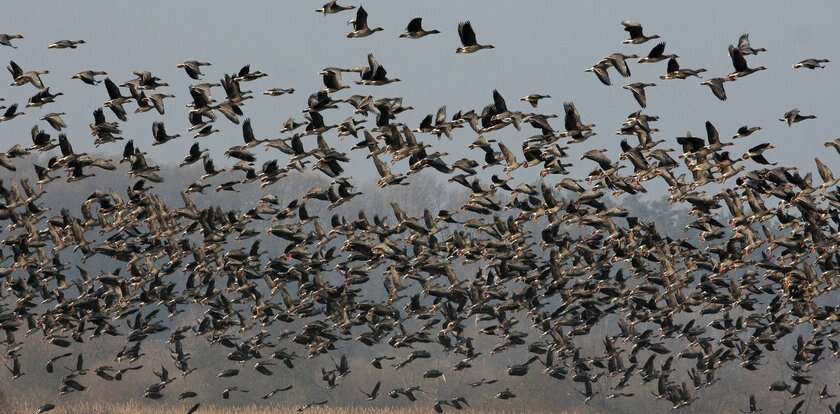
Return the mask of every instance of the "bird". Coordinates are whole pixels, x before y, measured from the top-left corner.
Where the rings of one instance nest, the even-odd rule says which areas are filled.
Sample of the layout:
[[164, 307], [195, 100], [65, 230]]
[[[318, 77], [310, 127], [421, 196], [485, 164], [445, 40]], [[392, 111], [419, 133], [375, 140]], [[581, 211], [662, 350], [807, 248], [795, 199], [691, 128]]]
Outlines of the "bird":
[[749, 33], [744, 33], [738, 38], [737, 46], [740, 51], [742, 55], [757, 55], [762, 52], [768, 51], [764, 48], [752, 48], [750, 44]]
[[727, 76], [730, 80], [735, 80], [739, 78], [744, 77], [759, 71], [766, 70], [766, 67], [760, 66], [754, 68], [750, 68], [741, 50], [732, 45], [728, 45], [728, 49], [731, 59], [735, 71]]
[[784, 114], [782, 118], [779, 118], [779, 121], [785, 122], [788, 126], [792, 126], [794, 123], [798, 123], [810, 119], [816, 119], [816, 115], [802, 115], [798, 108], [795, 108], [788, 111]]
[[348, 10], [352, 10], [356, 8], [355, 6], [343, 6], [337, 3], [337, 0], [331, 0], [323, 5], [320, 9], [314, 10], [318, 13], [322, 13], [324, 15], [331, 14], [335, 14], [344, 11]]
[[546, 94], [530, 94], [519, 99], [520, 101], [527, 102], [534, 108], [537, 108], [540, 100], [544, 99], [551, 98], [551, 96]]
[[17, 111], [18, 106], [17, 104], [13, 104], [8, 107], [0, 117], [0, 123], [4, 122], [9, 121], [17, 117], [25, 114], [25, 113]]
[[793, 65], [793, 69], [805, 68], [813, 70], [816, 69], [822, 69], [826, 67], [825, 64], [831, 61], [828, 59], [808, 58], [810, 59], [805, 59]]
[[436, 29], [427, 30], [423, 29], [422, 24], [422, 17], [416, 17], [411, 19], [406, 27], [404, 32], [400, 34], [399, 38], [419, 39], [429, 35], [438, 34], [441, 32]]
[[623, 86], [622, 88], [630, 91], [637, 102], [642, 108], [646, 108], [647, 102], [645, 88], [657, 86], [655, 83], [636, 82]]
[[17, 49], [18, 47], [13, 44], [12, 41], [18, 39], [22, 39], [24, 38], [22, 34], [14, 34], [0, 33], [0, 45], [2, 45]]
[[376, 399], [381, 385], [381, 381], [377, 381], [373, 387], [373, 389], [369, 392], [362, 391], [368, 401], [371, 401]]
[[180, 137], [180, 134], [171, 135], [171, 136], [167, 134], [163, 122], [159, 121], [155, 121], [152, 125], [152, 133], [154, 141], [152, 145], [159, 145], [164, 144], [176, 138]]
[[81, 44], [86, 44], [85, 40], [60, 40], [53, 43], [48, 46], [49, 49], [67, 49], [65, 48], [75, 49]]
[[491, 44], [484, 45], [477, 42], [476, 35], [472, 26], [471, 22], [469, 20], [458, 23], [458, 33], [462, 46], [456, 49], [456, 54], [470, 54], [485, 49], [493, 49], [496, 47]]
[[590, 72], [594, 73], [600, 82], [607, 86], [611, 85], [611, 81], [608, 73], [606, 64], [602, 63], [599, 63], [585, 70], [586, 72]]
[[193, 60], [190, 60], [182, 62], [175, 66], [178, 68], [182, 68], [191, 79], [199, 80], [203, 74], [201, 68], [201, 67], [206, 66], [210, 66], [213, 65], [209, 62]]
[[78, 79], [85, 83], [89, 85], [96, 85], [102, 82], [94, 78], [97, 76], [105, 76], [109, 74], [104, 71], [87, 70], [78, 73], [72, 76], [72, 79]]
[[353, 30], [345, 36], [351, 38], [362, 38], [367, 37], [376, 32], [384, 30], [382, 27], [369, 28], [367, 20], [369, 16], [364, 7], [360, 6], [358, 7], [355, 19], [350, 21], [353, 26]]
[[653, 63], [674, 58], [678, 58], [679, 56], [675, 54], [665, 54], [666, 42], [661, 42], [656, 45], [649, 51], [648, 55], [638, 60], [638, 63]]
[[660, 36], [655, 34], [648, 36], [644, 35], [642, 26], [639, 22], [631, 20], [625, 20], [620, 23], [624, 26], [624, 30], [629, 33], [629, 38], [623, 41], [624, 44], [641, 44], [651, 40], [660, 38]]
[[716, 77], [705, 80], [699, 84], [702, 85], [709, 86], [709, 87], [715, 97], [724, 102], [727, 98], [726, 92], [723, 83], [734, 80], [728, 77]]

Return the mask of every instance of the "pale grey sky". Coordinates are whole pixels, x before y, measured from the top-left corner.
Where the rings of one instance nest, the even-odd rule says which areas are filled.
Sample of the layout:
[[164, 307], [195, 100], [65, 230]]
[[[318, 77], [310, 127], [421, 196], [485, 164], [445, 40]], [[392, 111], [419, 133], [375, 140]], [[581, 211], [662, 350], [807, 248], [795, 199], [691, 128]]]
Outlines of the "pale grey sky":
[[[0, 18], [0, 32], [25, 34], [16, 44], [20, 49], [0, 48], [3, 60], [13, 59], [25, 69], [50, 69], [43, 81], [54, 91], [65, 92], [56, 104], [26, 109], [27, 115], [1, 125], [2, 150], [14, 143], [29, 143], [29, 129], [47, 112], [67, 111], [68, 135], [78, 151], [91, 151], [93, 142], [87, 126], [93, 110], [107, 98], [104, 86], [91, 87], [69, 77], [82, 69], [106, 70], [118, 84], [132, 78], [131, 70], [149, 70], [173, 86], [162, 89], [179, 96], [167, 102], [165, 121], [168, 132], [186, 136], [160, 147], [151, 147], [151, 123], [161, 117], [154, 111], [135, 115], [131, 104], [124, 136], [133, 139], [157, 161], [180, 161], [192, 141], [186, 130], [187, 87], [192, 81], [175, 64], [188, 59], [211, 60], [205, 80], [214, 81], [248, 63], [271, 76], [243, 85], [257, 96], [244, 107], [259, 137], [278, 137], [281, 123], [292, 114], [300, 119], [308, 94], [322, 87], [318, 71], [325, 66], [360, 66], [371, 51], [400, 83], [382, 87], [354, 87], [337, 95], [342, 97], [357, 93], [385, 97], [401, 96], [417, 109], [398, 118], [415, 128], [422, 117], [446, 103], [450, 116], [457, 110], [479, 109], [490, 101], [491, 89], [498, 88], [508, 100], [508, 107], [531, 110], [516, 99], [530, 93], [548, 93], [554, 98], [541, 102], [540, 112], [562, 114], [562, 101], [574, 100], [585, 121], [596, 123], [598, 134], [580, 148], [608, 148], [615, 159], [620, 137], [613, 135], [626, 115], [639, 107], [621, 85], [634, 81], [655, 81], [659, 86], [648, 90], [648, 112], [661, 116], [659, 139], [666, 139], [665, 146], [676, 147], [675, 138], [689, 130], [704, 137], [703, 121], [712, 120], [726, 140], [741, 124], [760, 125], [766, 130], [732, 147], [734, 154], [761, 142], [770, 141], [778, 148], [766, 154], [768, 159], [803, 164], [813, 171], [813, 156], [824, 152], [823, 142], [840, 134], [832, 124], [837, 109], [839, 57], [838, 50], [840, 2], [814, 1], [802, 6], [783, 1], [741, 2], [511, 1], [342, 1], [347, 4], [366, 6], [371, 26], [383, 26], [386, 30], [365, 39], [345, 39], [353, 12], [324, 16], [313, 11], [325, 1], [200, 2], [147, 0], [139, 2], [88, 1], [84, 2], [25, 1], [8, 4]], [[685, 68], [707, 67], [706, 77], [725, 75], [732, 70], [726, 47], [745, 31], [750, 33], [754, 47], [766, 47], [770, 52], [748, 58], [751, 66], [764, 65], [770, 69], [726, 86], [730, 100], [720, 103], [700, 81], [659, 81], [666, 63], [631, 65], [633, 77], [627, 82], [612, 71], [613, 87], [604, 86], [583, 70], [611, 52], [646, 54], [655, 42], [637, 46], [621, 45], [625, 35], [619, 21], [626, 19], [641, 20], [647, 33], [660, 34]], [[216, 124], [223, 132], [202, 140], [221, 164], [223, 149], [241, 141], [240, 127], [220, 117]], [[493, 43], [497, 49], [456, 56], [458, 21], [471, 19], [480, 43]], [[464, 156], [480, 157], [481, 152], [465, 149], [475, 134], [467, 128], [458, 132], [453, 142], [440, 141], [439, 150], [450, 152], [449, 162]], [[440, 29], [444, 33], [419, 40], [398, 39], [398, 34], [415, 15], [424, 17], [424, 27]], [[789, 128], [776, 119], [793, 106], [820, 118]], [[794, 71], [791, 64], [808, 57], [838, 58], [822, 71]], [[2, 86], [1, 97], [22, 104], [37, 91], [29, 85], [21, 87]], [[520, 141], [534, 133], [529, 127], [520, 132], [507, 128], [493, 135], [518, 151]], [[47, 50], [48, 43], [62, 39], [86, 39], [87, 43], [76, 50]], [[351, 164], [347, 174], [357, 177], [373, 175], [372, 166], [364, 161]], [[295, 87], [296, 94], [270, 98], [259, 93], [271, 87]], [[345, 107], [323, 113], [329, 122], [339, 122], [351, 113]], [[829, 166], [840, 166], [835, 155], [823, 157]], [[113, 143], [102, 150], [117, 153], [123, 145]], [[595, 165], [578, 159], [580, 173]], [[355, 75], [345, 77], [344, 82], [352, 85]], [[425, 142], [434, 143], [436, 138], [423, 136]], [[521, 176], [536, 175], [537, 168]]]

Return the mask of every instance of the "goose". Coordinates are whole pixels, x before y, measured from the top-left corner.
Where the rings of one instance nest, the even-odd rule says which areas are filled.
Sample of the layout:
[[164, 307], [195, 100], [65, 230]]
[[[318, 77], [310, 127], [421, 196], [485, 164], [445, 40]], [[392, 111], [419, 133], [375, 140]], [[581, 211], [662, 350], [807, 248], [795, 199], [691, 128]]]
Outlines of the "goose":
[[273, 88], [267, 90], [263, 92], [264, 95], [271, 96], [281, 96], [287, 94], [292, 94], [296, 91], [295, 90], [294, 88]]
[[14, 81], [10, 86], [21, 86], [30, 83], [38, 89], [44, 89], [44, 85], [39, 75], [49, 74], [49, 70], [24, 72], [18, 64], [11, 60], [9, 64], [6, 69], [11, 73]]
[[47, 49], [64, 49], [66, 48], [75, 49], [81, 44], [86, 44], [85, 40], [60, 40], [56, 42], [49, 45]]
[[551, 98], [551, 96], [546, 94], [531, 94], [520, 98], [519, 100], [524, 102], [528, 102], [533, 108], [537, 108], [538, 106], [539, 101], [543, 99]]
[[330, 93], [334, 93], [341, 90], [351, 88], [347, 85], [341, 85], [341, 72], [333, 70], [324, 70], [320, 72], [322, 76], [323, 83], [327, 89], [326, 90]]
[[206, 149], [201, 149], [198, 142], [194, 142], [191, 146], [188, 153], [183, 160], [179, 165], [179, 167], [183, 167], [189, 165], [191, 165], [198, 161], [202, 159], [203, 155], [209, 151]]
[[51, 93], [49, 87], [47, 87], [35, 93], [36, 94], [29, 98], [26, 107], [40, 107], [46, 104], [54, 102], [56, 97], [64, 95], [61, 91], [54, 94]]
[[314, 10], [318, 13], [322, 13], [324, 15], [331, 14], [335, 14], [343, 11], [355, 9], [355, 6], [343, 6], [338, 4], [336, 0], [331, 0], [323, 5], [320, 9]]
[[820, 68], [821, 69], [827, 67], [823, 64], [831, 61], [828, 59], [820, 59], [810, 58], [801, 61], [793, 65], [793, 69], [797, 69], [802, 68], [810, 69], [812, 70]]
[[437, 29], [427, 30], [423, 29], [422, 24], [422, 17], [416, 17], [411, 19], [407, 26], [404, 33], [400, 34], [399, 38], [419, 39], [426, 36], [434, 34], [438, 34], [441, 32]]
[[814, 158], [818, 173], [823, 181], [821, 188], [824, 189], [829, 189], [835, 186], [840, 182], [840, 178], [835, 178], [831, 169], [818, 158]]
[[835, 140], [825, 142], [824, 145], [827, 148], [834, 148], [838, 153], [840, 156], [840, 138], [833, 139]]
[[760, 66], [753, 68], [749, 67], [746, 60], [743, 55], [741, 50], [729, 44], [728, 49], [733, 66], [735, 71], [727, 76], [730, 80], [735, 80], [739, 78], [744, 77], [759, 71], [766, 70], [766, 67]]
[[483, 49], [492, 49], [496, 47], [490, 44], [484, 45], [477, 43], [476, 35], [473, 29], [470, 21], [466, 21], [458, 23], [458, 32], [462, 46], [456, 49], [456, 54], [470, 54]]
[[63, 112], [53, 112], [47, 114], [40, 118], [41, 120], [45, 121], [55, 130], [60, 132], [64, 128], [66, 128], [66, 125], [64, 121], [61, 117], [67, 114]]
[[637, 63], [653, 63], [668, 59], [674, 58], [678, 58], [679, 56], [675, 54], [664, 54], [666, 46], [666, 42], [660, 42], [655, 46], [651, 49], [647, 56], [639, 59]]
[[95, 79], [95, 76], [104, 76], [109, 74], [104, 71], [99, 71], [87, 70], [78, 73], [72, 76], [71, 79], [78, 79], [85, 83], [89, 85], [96, 85], [102, 82]]
[[0, 117], [0, 123], [8, 121], [13, 119], [16, 117], [25, 114], [22, 112], [17, 112], [18, 104], [11, 104]]
[[24, 39], [23, 35], [19, 34], [8, 34], [2, 33], [4, 34], [0, 34], [0, 45], [2, 45], [10, 47], [17, 49], [17, 46], [16, 46], [12, 44], [12, 40], [19, 39]]
[[716, 77], [704, 81], [699, 84], [709, 86], [709, 87], [715, 97], [724, 102], [727, 98], [726, 92], [723, 83], [734, 80], [727, 77], [726, 78]]
[[750, 127], [746, 125], [739, 127], [735, 136], [733, 136], [733, 139], [744, 138], [762, 129], [761, 127]]
[[621, 22], [624, 27], [624, 31], [628, 32], [630, 37], [622, 42], [625, 44], [641, 44], [651, 40], [660, 38], [660, 36], [655, 34], [650, 36], [643, 35], [643, 27], [639, 22], [630, 20], [626, 20]]
[[630, 91], [637, 102], [642, 108], [646, 108], [646, 95], [645, 88], [657, 86], [655, 83], [636, 82], [623, 86], [622, 88]]
[[601, 62], [605, 62], [610, 64], [624, 77], [631, 77], [631, 72], [627, 63], [627, 59], [637, 59], [640, 57], [636, 54], [631, 54], [613, 53], [603, 58]]
[[387, 78], [387, 72], [384, 67], [379, 64], [372, 53], [367, 55], [368, 62], [368, 66], [361, 74], [361, 81], [355, 81], [356, 84], [378, 86], [384, 85], [400, 81], [399, 78]]
[[263, 77], [267, 77], [268, 75], [258, 70], [251, 72], [250, 68], [250, 64], [243, 66], [236, 75], [232, 77], [232, 81], [241, 82], [252, 81]]
[[201, 66], [211, 66], [211, 62], [205, 62], [194, 60], [189, 60], [176, 65], [177, 68], [183, 68], [188, 76], [193, 79], [198, 80], [203, 74], [201, 70]]
[[742, 55], [756, 55], [762, 52], [768, 51], [764, 48], [752, 48], [750, 44], [749, 35], [748, 33], [743, 33], [739, 38], [737, 44], [738, 49], [741, 51]]
[[802, 121], [810, 119], [814, 119], [818, 118], [814, 115], [801, 115], [799, 108], [795, 108], [786, 112], [783, 116], [783, 118], [779, 118], [779, 121], [785, 122], [789, 127], [796, 123], [802, 122]]
[[376, 32], [385, 30], [381, 27], [370, 28], [367, 23], [368, 15], [364, 7], [360, 6], [357, 10], [355, 19], [348, 22], [353, 25], [353, 31], [346, 35], [347, 38], [362, 38], [367, 37]]
[[590, 72], [594, 73], [601, 83], [608, 86], [611, 85], [611, 81], [607, 69], [608, 68], [607, 64], [602, 62], [595, 65], [585, 70], [585, 72]]
[[771, 163], [763, 156], [763, 152], [775, 148], [772, 144], [768, 143], [763, 143], [750, 148], [747, 152], [743, 154], [741, 158], [744, 160], [750, 159], [760, 164], [765, 165], [776, 165], [776, 163]]
[[673, 57], [669, 59], [665, 75], [660, 75], [660, 79], [664, 80], [685, 79], [692, 76], [696, 77], [700, 77], [700, 73], [706, 72], [706, 69], [702, 68], [698, 69], [681, 69], [677, 60]]
[[163, 122], [155, 121], [152, 125], [152, 133], [154, 141], [152, 145], [161, 145], [166, 143], [176, 138], [180, 137], [180, 134], [176, 134], [171, 136], [167, 134]]

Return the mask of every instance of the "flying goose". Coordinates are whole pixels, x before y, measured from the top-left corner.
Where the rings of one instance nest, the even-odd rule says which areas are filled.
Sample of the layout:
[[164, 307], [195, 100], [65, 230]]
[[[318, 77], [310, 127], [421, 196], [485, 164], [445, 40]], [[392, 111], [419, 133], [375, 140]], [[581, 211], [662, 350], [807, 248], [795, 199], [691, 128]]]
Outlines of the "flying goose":
[[799, 108], [795, 108], [786, 112], [783, 116], [783, 118], [779, 118], [779, 121], [785, 122], [788, 126], [792, 126], [794, 123], [798, 123], [810, 119], [814, 119], [818, 118], [814, 115], [801, 115]]
[[295, 88], [273, 88], [267, 90], [263, 92], [264, 95], [273, 96], [281, 96], [287, 94], [292, 94], [295, 92]]
[[24, 39], [23, 35], [19, 34], [8, 34], [2, 33], [4, 34], [0, 34], [0, 45], [11, 47], [16, 49], [17, 47], [10, 42], [15, 39]]
[[176, 65], [177, 68], [183, 68], [189, 77], [198, 81], [203, 74], [201, 70], [201, 66], [209, 66], [212, 64], [209, 62], [205, 62], [194, 60], [189, 60]]
[[733, 136], [733, 139], [743, 138], [749, 136], [754, 133], [762, 129], [762, 128], [757, 126], [755, 127], [750, 127], [746, 125], [739, 127], [735, 136]]
[[720, 78], [722, 77], [716, 77], [704, 81], [699, 84], [708, 86], [716, 98], [724, 102], [727, 98], [726, 92], [723, 83], [734, 80], [728, 77]]
[[40, 119], [45, 121], [53, 128], [57, 131], [61, 131], [63, 128], [67, 128], [64, 120], [60, 117], [67, 114], [63, 112], [54, 112], [45, 115]]
[[675, 54], [664, 54], [666, 46], [666, 42], [660, 42], [651, 49], [648, 55], [638, 60], [638, 63], [653, 63], [668, 59], [680, 57]]
[[351, 20], [349, 23], [353, 25], [353, 30], [345, 36], [348, 38], [362, 38], [367, 37], [376, 32], [384, 30], [382, 27], [369, 28], [367, 20], [369, 16], [364, 7], [360, 6], [357, 10], [355, 19]]
[[368, 65], [362, 72], [360, 81], [355, 81], [356, 84], [363, 85], [369, 85], [376, 86], [385, 85], [390, 83], [399, 82], [399, 78], [387, 78], [387, 72], [383, 66], [379, 64], [372, 53], [367, 55]]
[[608, 67], [606, 63], [602, 62], [591, 67], [586, 69], [585, 72], [590, 72], [594, 73], [601, 83], [608, 86], [612, 84], [607, 70]]
[[661, 37], [655, 34], [650, 36], [643, 35], [643, 27], [639, 22], [630, 20], [625, 20], [620, 23], [624, 26], [624, 30], [628, 33], [630, 37], [622, 42], [625, 44], [641, 44], [653, 39], [657, 39]]
[[350, 86], [341, 84], [341, 72], [334, 70], [327, 69], [320, 72], [322, 76], [323, 83], [327, 89], [326, 90], [330, 93], [334, 93], [341, 90], [350, 88]]
[[177, 134], [171, 136], [167, 134], [163, 122], [155, 121], [152, 125], [152, 133], [154, 141], [152, 145], [160, 145], [170, 141], [181, 136]]
[[53, 43], [48, 46], [49, 49], [66, 49], [64, 48], [77, 49], [78, 45], [87, 43], [83, 40], [60, 40], [54, 43]]
[[355, 6], [343, 6], [338, 4], [336, 0], [331, 0], [323, 5], [320, 9], [315, 10], [315, 11], [324, 15], [331, 14], [335, 14], [343, 11], [355, 9]]
[[804, 68], [813, 70], [819, 68], [821, 69], [827, 67], [823, 64], [831, 61], [828, 59], [822, 59], [810, 58], [801, 61], [793, 65], [793, 69]]
[[85, 83], [89, 85], [96, 85], [102, 82], [95, 79], [95, 76], [101, 76], [108, 75], [108, 73], [104, 71], [99, 71], [88, 70], [77, 73], [70, 78], [72, 79], [78, 79]]
[[15, 103], [9, 106], [5, 111], [1, 117], [0, 115], [0, 123], [8, 121], [16, 117], [25, 114], [22, 112], [17, 112], [18, 104]]
[[676, 58], [672, 57], [668, 61], [667, 67], [665, 75], [660, 75], [660, 79], [664, 80], [685, 79], [692, 76], [700, 77], [700, 73], [706, 72], [706, 69], [702, 68], [698, 69], [681, 69], [679, 64]]
[[728, 45], [728, 51], [735, 71], [727, 76], [730, 80], [735, 80], [739, 78], [747, 76], [751, 74], [762, 70], [766, 70], [766, 67], [760, 66], [753, 68], [749, 67], [746, 60], [743, 55], [741, 50], [732, 45]]
[[550, 98], [551, 98], [551, 96], [546, 94], [545, 95], [541, 94], [531, 94], [520, 98], [519, 100], [524, 102], [528, 102], [533, 108], [537, 108], [539, 101], [543, 99]]
[[612, 53], [602, 59], [602, 62], [610, 63], [614, 68], [618, 71], [622, 77], [631, 77], [631, 72], [627, 63], [627, 59], [636, 59], [640, 57], [635, 54]]
[[646, 95], [645, 88], [657, 86], [655, 83], [636, 82], [623, 86], [622, 88], [630, 91], [635, 99], [642, 108], [646, 108]]
[[741, 51], [742, 55], [756, 55], [762, 52], [768, 51], [764, 48], [752, 48], [750, 44], [749, 35], [748, 33], [743, 33], [739, 38], [737, 44], [738, 49]]
[[461, 54], [470, 54], [483, 49], [491, 49], [496, 48], [492, 45], [482, 45], [477, 42], [476, 35], [473, 29], [470, 21], [465, 21], [458, 24], [458, 31], [462, 46], [456, 49], [456, 53]]
[[44, 85], [39, 75], [49, 74], [49, 70], [24, 72], [18, 64], [11, 60], [7, 68], [12, 76], [14, 82], [9, 86], [19, 86], [27, 84], [25, 83], [30, 83], [38, 89], [44, 89]]
[[437, 29], [427, 30], [423, 29], [422, 24], [422, 17], [416, 17], [411, 19], [405, 29], [404, 33], [400, 34], [399, 38], [404, 38], [417, 39], [433, 34], [438, 34], [441, 32]]

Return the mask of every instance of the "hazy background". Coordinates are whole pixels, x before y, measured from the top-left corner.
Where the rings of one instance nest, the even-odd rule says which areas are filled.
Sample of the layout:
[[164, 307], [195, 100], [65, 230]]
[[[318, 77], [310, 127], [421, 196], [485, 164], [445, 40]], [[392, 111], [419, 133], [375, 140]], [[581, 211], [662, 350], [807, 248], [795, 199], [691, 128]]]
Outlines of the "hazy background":
[[[23, 110], [28, 114], [3, 125], [0, 150], [14, 143], [28, 143], [32, 125], [47, 112], [66, 112], [67, 132], [77, 151], [91, 151], [93, 141], [87, 126], [92, 120], [91, 112], [107, 98], [104, 85], [93, 87], [69, 78], [83, 69], [105, 70], [119, 84], [134, 77], [131, 70], [149, 70], [173, 86], [155, 91], [177, 94], [177, 100], [167, 100], [165, 121], [169, 134], [182, 133], [182, 138], [159, 147], [151, 147], [151, 122], [160, 118], [155, 111], [133, 115], [134, 104], [128, 105], [129, 121], [123, 124], [125, 138], [132, 138], [158, 162], [180, 161], [193, 139], [187, 134], [186, 108], [190, 79], [175, 65], [187, 59], [210, 60], [204, 80], [214, 82], [248, 63], [271, 76], [242, 85], [257, 96], [244, 107], [259, 138], [279, 137], [280, 126], [291, 114], [301, 121], [307, 95], [323, 87], [318, 71], [327, 66], [359, 67], [371, 51], [400, 83], [382, 87], [354, 87], [336, 95], [373, 94], [376, 98], [402, 96], [416, 110], [400, 115], [398, 120], [416, 128], [423, 116], [446, 103], [450, 115], [460, 109], [479, 109], [490, 101], [490, 91], [498, 87], [512, 109], [531, 110], [517, 98], [530, 93], [548, 93], [554, 98], [542, 102], [539, 112], [562, 114], [562, 101], [575, 101], [585, 122], [595, 122], [598, 134], [583, 145], [587, 148], [608, 148], [615, 155], [620, 139], [614, 133], [626, 115], [639, 108], [629, 93], [619, 86], [634, 81], [655, 81], [659, 86], [648, 89], [648, 112], [661, 116], [659, 139], [666, 139], [664, 146], [676, 146], [675, 138], [689, 130], [704, 137], [703, 121], [712, 120], [727, 140], [741, 124], [760, 125], [766, 130], [730, 148], [734, 154], [760, 142], [771, 141], [778, 149], [767, 154], [769, 160], [791, 160], [813, 170], [812, 156], [823, 151], [822, 143], [838, 133], [832, 126], [839, 91], [833, 64], [823, 71], [792, 70], [791, 64], [808, 57], [833, 57], [840, 32], [836, 24], [840, 3], [826, 0], [796, 7], [788, 2], [600, 2], [370, 1], [361, 3], [370, 12], [369, 23], [386, 29], [366, 39], [345, 39], [353, 12], [325, 16], [314, 12], [325, 1], [261, 2], [235, 3], [218, 1], [179, 2], [149, 0], [141, 2], [88, 1], [83, 3], [35, 1], [9, 3], [0, 17], [0, 32], [22, 33], [26, 38], [15, 42], [19, 49], [0, 47], [3, 58], [16, 60], [25, 70], [48, 69], [52, 72], [42, 78], [52, 90], [66, 93], [55, 104]], [[666, 63], [631, 65], [633, 76], [628, 82], [611, 70], [613, 87], [603, 86], [585, 69], [612, 51], [645, 55], [656, 42], [638, 46], [620, 44], [625, 37], [620, 20], [640, 19], [647, 34], [661, 34], [669, 52], [679, 53], [682, 67], [707, 67], [707, 78], [732, 72], [727, 46], [749, 31], [754, 47], [766, 47], [770, 52], [748, 58], [752, 66], [765, 65], [770, 69], [726, 86], [730, 100], [720, 103], [699, 80], [659, 81]], [[223, 149], [241, 141], [240, 127], [220, 117], [216, 124], [222, 132], [202, 140], [221, 165]], [[497, 49], [469, 55], [456, 55], [458, 21], [471, 19], [480, 43], [493, 43]], [[481, 152], [465, 149], [475, 134], [467, 128], [457, 131], [453, 142], [442, 141], [437, 150], [450, 152], [449, 162], [464, 156], [480, 157]], [[444, 33], [419, 40], [398, 39], [398, 35], [413, 16], [423, 16], [426, 29], [437, 28]], [[820, 118], [789, 128], [776, 119], [793, 106]], [[23, 104], [36, 90], [30, 86], [1, 88], [0, 97]], [[517, 143], [534, 133], [529, 127], [518, 132], [509, 127], [494, 136], [505, 140], [521, 156]], [[64, 38], [89, 41], [76, 50], [47, 50], [47, 44]], [[375, 174], [368, 161], [351, 162], [348, 174], [358, 178]], [[340, 109], [323, 112], [328, 123], [338, 123], [351, 113], [344, 104]], [[296, 94], [269, 98], [260, 92], [273, 87], [295, 87]], [[578, 161], [575, 173], [586, 172], [595, 164]], [[122, 144], [111, 144], [98, 151], [120, 153]], [[348, 73], [343, 82], [351, 85], [358, 75]], [[537, 168], [519, 174], [536, 178]], [[360, 5], [358, 1], [344, 0], [343, 4]], [[571, 149], [573, 158], [582, 146]], [[224, 97], [219, 88], [213, 95]]]

